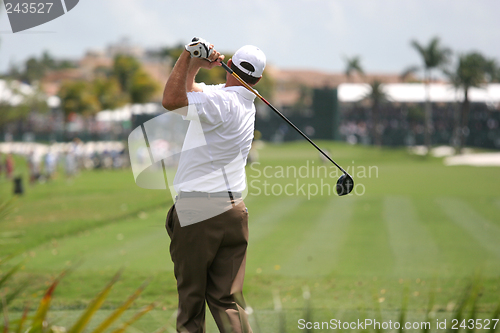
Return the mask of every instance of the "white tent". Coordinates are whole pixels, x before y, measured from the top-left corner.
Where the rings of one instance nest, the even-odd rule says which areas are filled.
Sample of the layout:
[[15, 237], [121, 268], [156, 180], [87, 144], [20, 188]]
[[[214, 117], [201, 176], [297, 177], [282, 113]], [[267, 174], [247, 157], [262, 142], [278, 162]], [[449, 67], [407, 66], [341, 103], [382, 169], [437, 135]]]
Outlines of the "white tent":
[[129, 104], [117, 109], [113, 110], [106, 110], [96, 113], [96, 120], [102, 122], [119, 122], [131, 120], [132, 115], [147, 114], [152, 114], [159, 113], [165, 111], [160, 104], [150, 103], [145, 104], [135, 104], [131, 105]]
[[[384, 84], [382, 86], [389, 99], [394, 102], [411, 103], [425, 102], [426, 98], [425, 91], [425, 85], [421, 83], [403, 83], [401, 84]], [[469, 91], [469, 100], [472, 102], [482, 102], [494, 108], [500, 107], [500, 84], [489, 84], [479, 88], [471, 88]], [[430, 98], [431, 102], [443, 102], [447, 103], [452, 102], [462, 102], [464, 94], [463, 89], [457, 89], [449, 84], [439, 84], [430, 84]], [[367, 84], [341, 84], [338, 88], [338, 101], [347, 103], [361, 101], [370, 91], [370, 86]]]
[[[25, 98], [35, 94], [36, 92], [34, 88], [29, 85], [16, 80], [10, 81], [0, 79], [0, 103], [9, 104], [7, 105], [16, 106], [22, 103]], [[51, 96], [46, 99], [47, 103], [50, 108], [55, 108], [60, 105], [60, 101], [59, 97], [55, 96]]]
[[34, 93], [34, 89], [30, 85], [17, 81], [12, 81], [0, 80], [0, 103], [4, 103], [9, 105], [16, 106], [22, 103], [25, 97], [30, 95]]

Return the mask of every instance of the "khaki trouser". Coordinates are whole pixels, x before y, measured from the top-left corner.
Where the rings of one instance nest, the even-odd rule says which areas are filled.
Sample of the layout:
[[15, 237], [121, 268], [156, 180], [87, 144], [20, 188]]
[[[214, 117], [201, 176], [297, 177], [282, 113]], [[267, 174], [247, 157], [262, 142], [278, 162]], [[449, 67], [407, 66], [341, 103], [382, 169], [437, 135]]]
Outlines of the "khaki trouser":
[[[170, 250], [171, 257], [174, 264], [174, 272], [177, 282], [179, 301], [177, 321], [177, 331], [193, 333], [205, 332], [205, 300], [208, 305], [220, 332], [247, 333], [252, 331], [249, 325], [242, 294], [248, 238], [248, 215], [243, 199], [237, 199], [232, 202], [222, 198], [183, 198], [178, 200], [168, 213], [166, 223], [166, 229], [171, 239]], [[177, 213], [177, 210], [195, 214], [197, 210], [202, 211], [215, 204], [219, 205], [226, 204], [230, 209], [219, 215], [197, 223], [181, 227]]]

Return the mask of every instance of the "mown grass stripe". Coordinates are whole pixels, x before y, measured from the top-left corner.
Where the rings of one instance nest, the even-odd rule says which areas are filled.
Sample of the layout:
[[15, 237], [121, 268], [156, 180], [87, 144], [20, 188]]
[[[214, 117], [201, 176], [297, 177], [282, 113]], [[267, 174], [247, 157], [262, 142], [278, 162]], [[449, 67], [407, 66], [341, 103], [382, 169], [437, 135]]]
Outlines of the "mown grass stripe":
[[313, 276], [326, 275], [332, 272], [338, 263], [339, 257], [339, 249], [344, 240], [348, 225], [351, 221], [353, 207], [354, 197], [348, 197], [344, 198], [336, 198], [327, 200], [321, 215], [317, 220], [317, 223], [306, 232], [304, 240], [301, 242], [290, 257], [287, 263], [282, 266], [282, 274], [301, 276]]
[[394, 273], [400, 277], [405, 277], [420, 276], [423, 266], [432, 269], [437, 269], [440, 259], [439, 249], [432, 236], [422, 224], [417, 215], [413, 203], [410, 198], [398, 196], [389, 196], [384, 198], [384, 207], [383, 214], [387, 227], [390, 236], [389, 241], [395, 261]]
[[286, 215], [290, 214], [290, 209], [300, 207], [301, 203], [304, 199], [300, 198], [288, 198], [290, 197], [282, 198], [270, 197], [267, 201], [271, 203], [267, 205], [265, 210], [254, 209], [253, 207], [249, 208], [249, 241], [252, 246], [255, 245], [271, 233], [273, 233], [279, 223], [281, 223]]
[[[270, 207], [271, 210], [266, 216], [259, 220], [259, 226], [254, 228], [253, 235], [250, 235], [250, 242], [248, 256], [249, 258], [247, 267], [249, 272], [277, 273], [281, 273], [281, 266], [287, 262], [289, 257], [299, 247], [303, 240], [306, 231], [314, 227], [317, 222], [316, 216], [321, 213], [325, 201], [320, 198], [310, 201], [300, 197], [298, 198], [288, 198], [283, 201], [279, 201], [276, 206]], [[257, 239], [255, 242], [252, 237]]]
[[430, 277], [437, 277], [442, 278], [447, 277], [451, 278], [468, 277], [474, 274], [477, 268], [489, 266], [487, 270], [489, 274], [496, 272], [500, 272], [500, 267], [494, 268], [498, 259], [487, 250], [480, 246], [467, 230], [457, 227], [456, 223], [446, 213], [437, 202], [435, 197], [411, 197], [416, 207], [414, 207], [421, 222], [427, 229], [435, 240], [440, 252], [440, 262], [438, 271], [429, 270], [427, 265], [421, 267], [422, 276], [431, 274]]
[[500, 228], [488, 220], [486, 219], [473, 209], [472, 209], [468, 203], [462, 200], [454, 198], [444, 197], [444, 198], [435, 199], [448, 217], [459, 226], [468, 232], [478, 243], [482, 247], [498, 257], [500, 257]]
[[32, 249], [31, 253], [36, 256], [36, 260], [29, 261], [29, 269], [44, 271], [50, 270], [58, 271], [64, 268], [67, 262], [83, 261], [79, 269], [94, 271], [102, 269], [116, 270], [122, 267], [132, 270], [140, 271], [155, 270], [153, 271], [173, 270], [169, 254], [169, 238], [164, 227], [165, 209], [161, 208], [142, 217], [129, 218], [118, 223], [109, 224], [98, 228], [93, 228], [81, 233], [56, 240], [49, 244], [45, 244]]
[[352, 221], [348, 226], [345, 239], [341, 247], [337, 275], [361, 276], [368, 276], [375, 277], [388, 275], [388, 272], [392, 272], [394, 261], [389, 243], [389, 236], [382, 215], [382, 198], [367, 196], [361, 197], [354, 203]]

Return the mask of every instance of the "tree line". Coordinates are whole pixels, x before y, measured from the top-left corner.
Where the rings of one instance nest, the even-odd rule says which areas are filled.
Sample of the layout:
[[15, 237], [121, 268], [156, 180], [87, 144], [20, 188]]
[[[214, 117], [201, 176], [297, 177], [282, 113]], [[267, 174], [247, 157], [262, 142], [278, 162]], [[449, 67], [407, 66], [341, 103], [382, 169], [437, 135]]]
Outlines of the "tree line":
[[[120, 54], [114, 57], [112, 68], [97, 67], [93, 74], [93, 79], [89, 80], [80, 79], [74, 80], [67, 80], [63, 82], [58, 92], [58, 96], [61, 101], [61, 108], [66, 118], [72, 114], [81, 114], [85, 116], [91, 116], [99, 111], [107, 109], [114, 109], [129, 103], [145, 103], [150, 101], [159, 88], [157, 84], [144, 69], [139, 61], [132, 56]], [[66, 60], [56, 61], [48, 52], [44, 52], [40, 58], [32, 57], [25, 61], [23, 69], [16, 66], [11, 66], [7, 74], [2, 77], [8, 80], [16, 80], [30, 84], [35, 87], [39, 87], [39, 83], [48, 72], [64, 69], [77, 68], [76, 64]], [[12, 110], [20, 116], [19, 110]]]

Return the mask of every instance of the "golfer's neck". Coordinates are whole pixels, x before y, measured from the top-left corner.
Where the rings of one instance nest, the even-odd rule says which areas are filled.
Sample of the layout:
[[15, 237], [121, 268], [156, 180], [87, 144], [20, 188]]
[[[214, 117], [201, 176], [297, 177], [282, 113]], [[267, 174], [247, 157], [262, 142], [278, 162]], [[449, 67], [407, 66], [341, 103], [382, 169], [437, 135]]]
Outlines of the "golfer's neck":
[[230, 75], [227, 79], [227, 81], [225, 85], [225, 87], [238, 86], [243, 86], [237, 79]]

